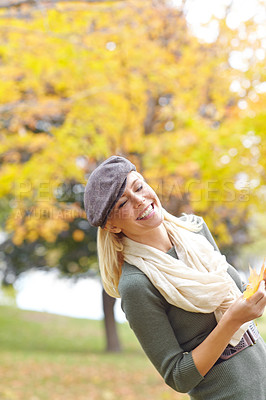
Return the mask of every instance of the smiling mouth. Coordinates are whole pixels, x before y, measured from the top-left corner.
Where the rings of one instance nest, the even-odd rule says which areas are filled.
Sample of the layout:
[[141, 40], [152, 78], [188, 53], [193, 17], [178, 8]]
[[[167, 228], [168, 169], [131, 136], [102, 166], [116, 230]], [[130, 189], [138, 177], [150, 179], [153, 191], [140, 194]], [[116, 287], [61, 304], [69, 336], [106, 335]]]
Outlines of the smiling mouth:
[[145, 210], [137, 219], [137, 220], [141, 220], [147, 217], [153, 212], [154, 208], [154, 207], [153, 203], [149, 205]]

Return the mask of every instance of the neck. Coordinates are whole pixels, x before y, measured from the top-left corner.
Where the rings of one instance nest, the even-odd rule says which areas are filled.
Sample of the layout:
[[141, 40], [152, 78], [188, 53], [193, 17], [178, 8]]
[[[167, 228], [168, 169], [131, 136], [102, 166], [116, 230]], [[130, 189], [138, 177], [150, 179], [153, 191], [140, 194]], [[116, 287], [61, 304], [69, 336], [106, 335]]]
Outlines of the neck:
[[139, 237], [136, 238], [128, 236], [129, 238], [138, 242], [155, 248], [164, 252], [166, 252], [173, 246], [171, 242], [165, 227], [163, 223], [162, 223], [157, 227], [151, 230], [145, 235], [146, 236], [141, 238]]

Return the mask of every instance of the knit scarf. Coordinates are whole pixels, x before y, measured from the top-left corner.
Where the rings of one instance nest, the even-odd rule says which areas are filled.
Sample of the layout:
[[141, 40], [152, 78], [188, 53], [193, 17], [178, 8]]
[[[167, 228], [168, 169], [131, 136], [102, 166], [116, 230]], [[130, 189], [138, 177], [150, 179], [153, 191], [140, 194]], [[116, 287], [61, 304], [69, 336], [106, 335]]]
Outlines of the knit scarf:
[[[190, 231], [180, 226], [176, 223], [164, 220], [164, 225], [180, 259], [177, 259], [168, 254], [153, 247], [133, 241], [127, 237], [124, 237], [123, 242], [124, 248], [123, 252], [125, 261], [141, 270], [169, 303], [190, 312], [203, 313], [214, 313], [217, 323], [221, 318], [230, 305], [242, 294], [231, 277], [227, 272], [228, 264], [225, 257], [218, 252], [214, 248], [206, 238], [200, 234]], [[234, 346], [238, 343], [249, 326], [249, 321], [241, 326], [231, 339], [230, 344]]]

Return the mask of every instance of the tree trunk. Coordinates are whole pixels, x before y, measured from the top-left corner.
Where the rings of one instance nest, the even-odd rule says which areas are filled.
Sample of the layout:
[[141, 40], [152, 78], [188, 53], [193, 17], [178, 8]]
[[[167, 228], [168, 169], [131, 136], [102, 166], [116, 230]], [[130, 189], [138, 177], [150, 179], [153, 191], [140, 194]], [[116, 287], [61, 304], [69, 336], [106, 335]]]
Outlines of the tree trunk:
[[104, 322], [105, 326], [106, 338], [106, 351], [111, 352], [120, 352], [121, 348], [119, 339], [117, 331], [117, 328], [114, 316], [114, 307], [116, 299], [111, 297], [106, 293], [104, 289], [103, 290], [102, 294], [103, 300]]

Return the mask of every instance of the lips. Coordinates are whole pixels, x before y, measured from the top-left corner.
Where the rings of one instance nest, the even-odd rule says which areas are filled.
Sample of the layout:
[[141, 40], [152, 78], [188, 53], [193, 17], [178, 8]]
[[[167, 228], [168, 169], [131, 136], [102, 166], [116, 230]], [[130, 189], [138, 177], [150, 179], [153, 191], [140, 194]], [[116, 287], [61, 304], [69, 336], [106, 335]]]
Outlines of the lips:
[[142, 213], [141, 213], [137, 219], [137, 220], [141, 220], [147, 217], [153, 212], [154, 208], [153, 204], [150, 204], [150, 205], [146, 207]]

